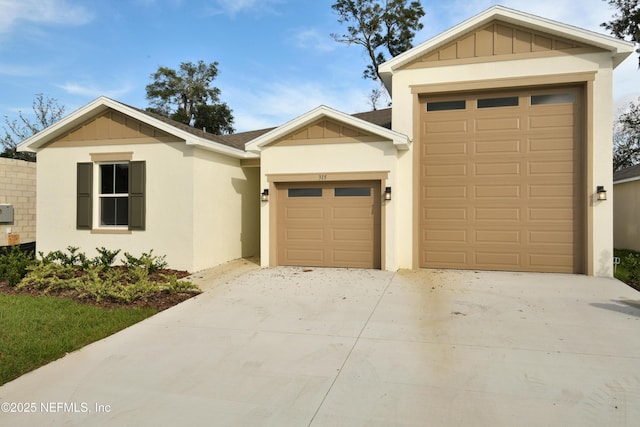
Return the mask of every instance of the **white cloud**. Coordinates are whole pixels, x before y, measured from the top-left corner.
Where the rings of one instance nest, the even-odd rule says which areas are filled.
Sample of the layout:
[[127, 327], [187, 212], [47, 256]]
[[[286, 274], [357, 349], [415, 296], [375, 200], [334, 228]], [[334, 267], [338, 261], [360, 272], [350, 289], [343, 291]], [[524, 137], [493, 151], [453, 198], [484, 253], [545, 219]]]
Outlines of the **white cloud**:
[[273, 6], [282, 2], [284, 0], [213, 0], [213, 5], [211, 11], [212, 14], [227, 14], [233, 16], [241, 12], [256, 12], [260, 13], [267, 12], [274, 12]]
[[329, 52], [335, 50], [336, 46], [336, 42], [327, 34], [325, 32], [321, 32], [315, 29], [304, 29], [297, 32], [294, 36], [294, 41], [296, 46], [303, 49], [309, 49], [322, 52]]
[[16, 77], [25, 77], [40, 76], [44, 75], [48, 71], [44, 64], [40, 64], [36, 66], [18, 65], [4, 63], [6, 64], [0, 64], [0, 75]]
[[130, 92], [133, 88], [133, 86], [129, 84], [124, 84], [120, 87], [108, 89], [99, 86], [92, 83], [87, 83], [67, 82], [57, 86], [70, 94], [76, 95], [80, 95], [92, 98], [96, 98], [100, 96], [105, 96], [110, 98], [117, 99]]
[[74, 4], [67, 0], [0, 0], [0, 33], [5, 33], [10, 31], [18, 22], [22, 21], [36, 23], [40, 23], [64, 25], [82, 25], [90, 22], [93, 18], [93, 13], [83, 6]]
[[267, 86], [259, 85], [255, 87], [223, 88], [223, 98], [233, 110], [235, 121], [235, 126], [238, 132], [277, 126], [281, 125], [321, 105], [325, 105], [350, 114], [370, 110], [367, 99], [370, 83], [363, 81], [358, 84], [327, 84], [327, 82], [282, 80], [272, 83]]

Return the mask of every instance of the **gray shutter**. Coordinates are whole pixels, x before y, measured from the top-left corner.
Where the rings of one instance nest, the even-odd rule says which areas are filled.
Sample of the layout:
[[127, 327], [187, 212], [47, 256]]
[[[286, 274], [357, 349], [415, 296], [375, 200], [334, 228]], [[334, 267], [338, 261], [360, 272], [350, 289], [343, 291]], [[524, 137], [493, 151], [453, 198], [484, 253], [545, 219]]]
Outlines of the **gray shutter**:
[[92, 195], [93, 185], [93, 163], [77, 163], [77, 220], [76, 229], [92, 229], [92, 215], [93, 199]]
[[145, 187], [146, 183], [145, 170], [145, 161], [133, 161], [129, 163], [129, 200], [128, 205], [129, 213], [129, 230], [145, 230], [145, 218], [146, 214], [145, 203]]

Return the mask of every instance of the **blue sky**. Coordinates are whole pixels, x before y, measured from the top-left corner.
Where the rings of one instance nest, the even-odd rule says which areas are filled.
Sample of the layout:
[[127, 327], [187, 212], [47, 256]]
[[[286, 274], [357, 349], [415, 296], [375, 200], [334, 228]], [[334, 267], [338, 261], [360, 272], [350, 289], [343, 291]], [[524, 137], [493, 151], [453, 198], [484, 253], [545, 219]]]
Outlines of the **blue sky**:
[[[18, 111], [29, 112], [35, 94], [41, 93], [57, 99], [69, 113], [101, 95], [142, 108], [148, 107], [144, 88], [150, 81], [150, 75], [161, 65], [176, 69], [181, 62], [193, 61], [218, 62], [219, 75], [214, 84], [222, 90], [221, 98], [233, 109], [236, 131], [243, 131], [279, 125], [322, 104], [350, 113], [370, 110], [367, 95], [375, 84], [360, 77], [366, 64], [361, 48], [335, 43], [328, 34], [343, 31], [331, 6], [331, 0], [0, 0], [0, 116], [17, 117]], [[610, 19], [614, 12], [604, 0], [515, 0], [497, 1], [471, 0], [421, 1], [428, 15], [423, 20], [425, 28], [413, 40], [418, 44], [495, 4], [499, 4], [594, 31], [605, 33], [599, 24]], [[640, 95], [638, 62], [635, 54], [614, 71], [614, 104], [619, 108]]]

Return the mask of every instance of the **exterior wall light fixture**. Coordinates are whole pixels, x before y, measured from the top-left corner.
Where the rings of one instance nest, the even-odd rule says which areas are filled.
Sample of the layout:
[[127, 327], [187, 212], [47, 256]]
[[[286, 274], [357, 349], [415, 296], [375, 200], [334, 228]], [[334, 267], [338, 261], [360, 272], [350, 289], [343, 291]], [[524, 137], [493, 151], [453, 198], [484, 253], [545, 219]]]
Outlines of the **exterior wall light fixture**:
[[269, 199], [269, 190], [265, 188], [261, 194], [261, 201], [263, 202], [267, 202]]
[[387, 187], [385, 188], [384, 199], [386, 201], [390, 201], [391, 199], [391, 194], [392, 192], [391, 187]]
[[607, 193], [604, 187], [605, 186], [597, 186], [596, 196], [598, 201], [603, 201], [607, 200]]

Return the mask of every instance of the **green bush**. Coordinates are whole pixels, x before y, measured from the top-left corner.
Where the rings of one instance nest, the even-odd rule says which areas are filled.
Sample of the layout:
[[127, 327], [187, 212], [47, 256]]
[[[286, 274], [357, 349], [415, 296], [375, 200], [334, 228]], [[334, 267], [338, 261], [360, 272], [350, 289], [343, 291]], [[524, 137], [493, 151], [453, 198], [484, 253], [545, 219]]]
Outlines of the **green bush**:
[[65, 249], [70, 253], [68, 254], [59, 250], [53, 251], [45, 255], [41, 251], [39, 254], [43, 263], [48, 264], [53, 262], [57, 262], [64, 266], [77, 267], [83, 270], [85, 270], [91, 266], [91, 262], [84, 253], [80, 252], [78, 253], [79, 247], [69, 246]]
[[633, 283], [640, 283], [640, 255], [633, 253], [628, 253], [624, 259], [624, 263], [628, 273], [628, 279]]
[[162, 269], [167, 268], [167, 262], [165, 261], [166, 255], [158, 256], [153, 256], [153, 248], [148, 253], [144, 253], [139, 257], [133, 257], [130, 253], [126, 252], [124, 253], [125, 259], [123, 262], [124, 265], [131, 268], [136, 268], [140, 267], [145, 269], [148, 273], [155, 273]]
[[36, 263], [35, 258], [32, 253], [26, 251], [22, 251], [18, 245], [12, 247], [9, 251], [4, 252], [0, 252], [0, 280], [6, 280], [10, 286], [16, 286], [27, 273], [28, 268]]
[[[160, 292], [177, 293], [200, 293], [199, 288], [191, 282], [180, 280], [174, 275], [168, 276], [162, 274], [162, 280], [158, 281], [150, 278], [150, 269], [156, 268], [163, 263], [150, 262], [156, 259], [145, 253], [144, 262], [136, 262], [135, 265], [124, 269], [107, 267], [103, 265], [94, 265], [83, 269], [79, 266], [64, 265], [60, 262], [42, 262], [32, 267], [17, 287], [24, 289], [36, 289], [47, 294], [74, 291], [79, 297], [98, 302], [105, 300], [119, 303], [130, 304], [135, 301], [145, 301], [152, 296]], [[57, 255], [46, 259], [57, 259]]]
[[91, 260], [91, 264], [94, 266], [111, 267], [115, 261], [116, 258], [120, 251], [119, 249], [114, 251], [109, 250], [103, 247], [99, 247], [101, 248], [96, 248], [96, 251], [100, 254]]

